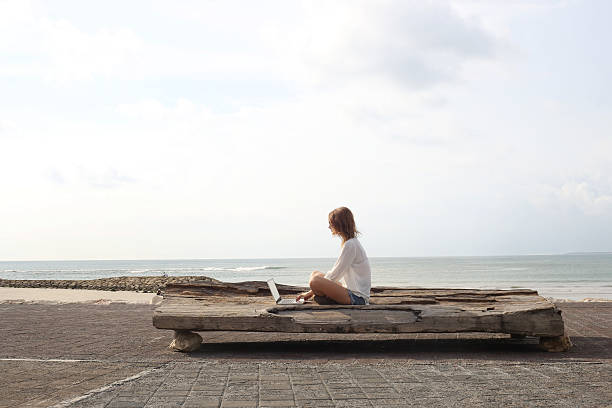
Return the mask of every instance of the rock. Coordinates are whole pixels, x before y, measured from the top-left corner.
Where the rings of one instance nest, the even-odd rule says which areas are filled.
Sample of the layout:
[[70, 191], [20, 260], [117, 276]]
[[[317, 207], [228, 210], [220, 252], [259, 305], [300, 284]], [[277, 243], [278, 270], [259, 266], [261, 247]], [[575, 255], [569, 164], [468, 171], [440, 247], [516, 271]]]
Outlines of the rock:
[[163, 299], [163, 296], [155, 295], [151, 300], [151, 304], [156, 305], [162, 304], [161, 303]]
[[0, 279], [0, 287], [51, 288], [65, 288], [116, 291], [138, 291], [154, 293], [165, 290], [166, 286], [173, 283], [180, 282], [205, 281], [210, 282], [215, 280], [205, 276], [175, 277], [157, 277], [125, 276], [123, 277], [104, 278], [87, 280], [10, 280]]
[[175, 351], [184, 352], [190, 352], [199, 349], [201, 344], [203, 340], [199, 334], [193, 332], [182, 330], [176, 330], [174, 333], [174, 338], [169, 347], [171, 349]]
[[573, 345], [568, 335], [566, 333], [562, 336], [554, 337], [540, 337], [540, 343], [539, 341], [540, 348], [546, 351], [551, 352], [564, 352], [569, 350]]

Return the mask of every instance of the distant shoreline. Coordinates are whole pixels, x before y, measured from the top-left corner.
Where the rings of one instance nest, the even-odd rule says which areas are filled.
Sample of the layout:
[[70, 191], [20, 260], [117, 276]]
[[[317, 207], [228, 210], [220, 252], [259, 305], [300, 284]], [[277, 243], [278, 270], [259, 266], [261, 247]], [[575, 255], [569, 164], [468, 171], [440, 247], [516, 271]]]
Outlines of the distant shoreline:
[[605, 252], [570, 252], [562, 254], [560, 255], [612, 255], [612, 252], [608, 252], [604, 251]]
[[87, 280], [33, 280], [21, 279], [17, 280], [13, 279], [0, 279], [0, 287], [19, 288], [56, 289], [73, 289], [90, 290], [113, 291], [128, 291], [133, 292], [156, 293], [164, 289], [167, 284], [178, 283], [186, 283], [194, 281], [198, 281], [219, 282], [216, 280], [206, 276], [173, 276], [163, 277], [157, 276], [153, 277], [147, 276], [122, 276], [120, 277], [103, 278]]

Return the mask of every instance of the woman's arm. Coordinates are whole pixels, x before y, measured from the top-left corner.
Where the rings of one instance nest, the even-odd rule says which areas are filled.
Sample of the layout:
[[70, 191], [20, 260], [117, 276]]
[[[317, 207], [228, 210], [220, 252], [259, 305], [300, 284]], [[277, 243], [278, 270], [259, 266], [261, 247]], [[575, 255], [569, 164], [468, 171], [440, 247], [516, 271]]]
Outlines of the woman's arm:
[[304, 301], [305, 301], [311, 298], [314, 294], [314, 293], [311, 289], [310, 291], [303, 293], [299, 294], [296, 298], [297, 301], [301, 300], [299, 299], [304, 299]]
[[349, 267], [354, 260], [357, 252], [355, 247], [351, 241], [347, 241], [343, 246], [339, 257], [336, 262], [334, 266], [324, 277], [328, 279], [333, 281], [337, 281], [341, 279], [346, 272], [348, 271]]

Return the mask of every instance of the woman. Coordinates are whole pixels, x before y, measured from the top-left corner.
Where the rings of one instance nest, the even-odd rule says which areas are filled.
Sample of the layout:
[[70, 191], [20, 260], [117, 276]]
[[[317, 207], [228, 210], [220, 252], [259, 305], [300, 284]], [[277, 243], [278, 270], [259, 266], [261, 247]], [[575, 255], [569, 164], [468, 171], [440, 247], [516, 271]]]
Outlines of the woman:
[[[340, 207], [329, 213], [329, 227], [333, 235], [341, 236], [342, 242], [342, 250], [333, 268], [326, 274], [315, 270], [311, 275], [309, 283], [311, 290], [297, 296], [297, 300], [303, 299], [308, 301], [313, 295], [324, 296], [339, 304], [354, 305], [363, 305], [369, 303], [371, 283], [371, 271], [368, 258], [364, 249], [356, 237], [359, 233], [356, 228], [352, 212], [347, 207]], [[343, 284], [338, 283], [342, 280]]]

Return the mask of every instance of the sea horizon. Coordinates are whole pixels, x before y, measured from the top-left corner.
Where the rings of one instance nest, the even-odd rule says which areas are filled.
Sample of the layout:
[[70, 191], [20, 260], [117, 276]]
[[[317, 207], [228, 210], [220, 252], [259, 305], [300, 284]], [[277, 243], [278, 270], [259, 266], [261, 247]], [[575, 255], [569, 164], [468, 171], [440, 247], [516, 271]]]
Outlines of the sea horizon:
[[[434, 287], [492, 289], [528, 288], [537, 290], [543, 296], [573, 300], [594, 299], [612, 299], [612, 253], [606, 252], [588, 253], [576, 253], [536, 255], [440, 256], [396, 257], [370, 257], [372, 268], [372, 286]], [[93, 279], [126, 276], [206, 276], [223, 281], [232, 282], [274, 279], [280, 284], [305, 285], [312, 270], [328, 271], [336, 260], [330, 257], [307, 258], [249, 258], [170, 259], [94, 260], [0, 261], [0, 279], [40, 279], [44, 280]]]
[[[8, 259], [0, 260], [0, 263], [5, 262], [62, 262], [95, 261], [171, 261], [194, 260], [203, 260], [207, 261], [214, 260], [238, 260], [293, 259], [330, 259], [334, 257], [316, 256], [294, 256], [290, 257], [214, 257], [210, 258], [204, 257], [190, 257], [150, 258], [146, 257], [142, 258], [78, 258], [67, 259], [65, 258], [51, 259]], [[570, 251], [572, 252], [552, 253], [533, 253], [525, 254], [507, 253], [491, 255], [415, 255], [393, 256], [369, 256], [370, 259], [375, 258], [456, 258], [477, 257], [481, 258], [510, 257], [554, 256], [581, 255], [612, 255], [612, 251]]]

